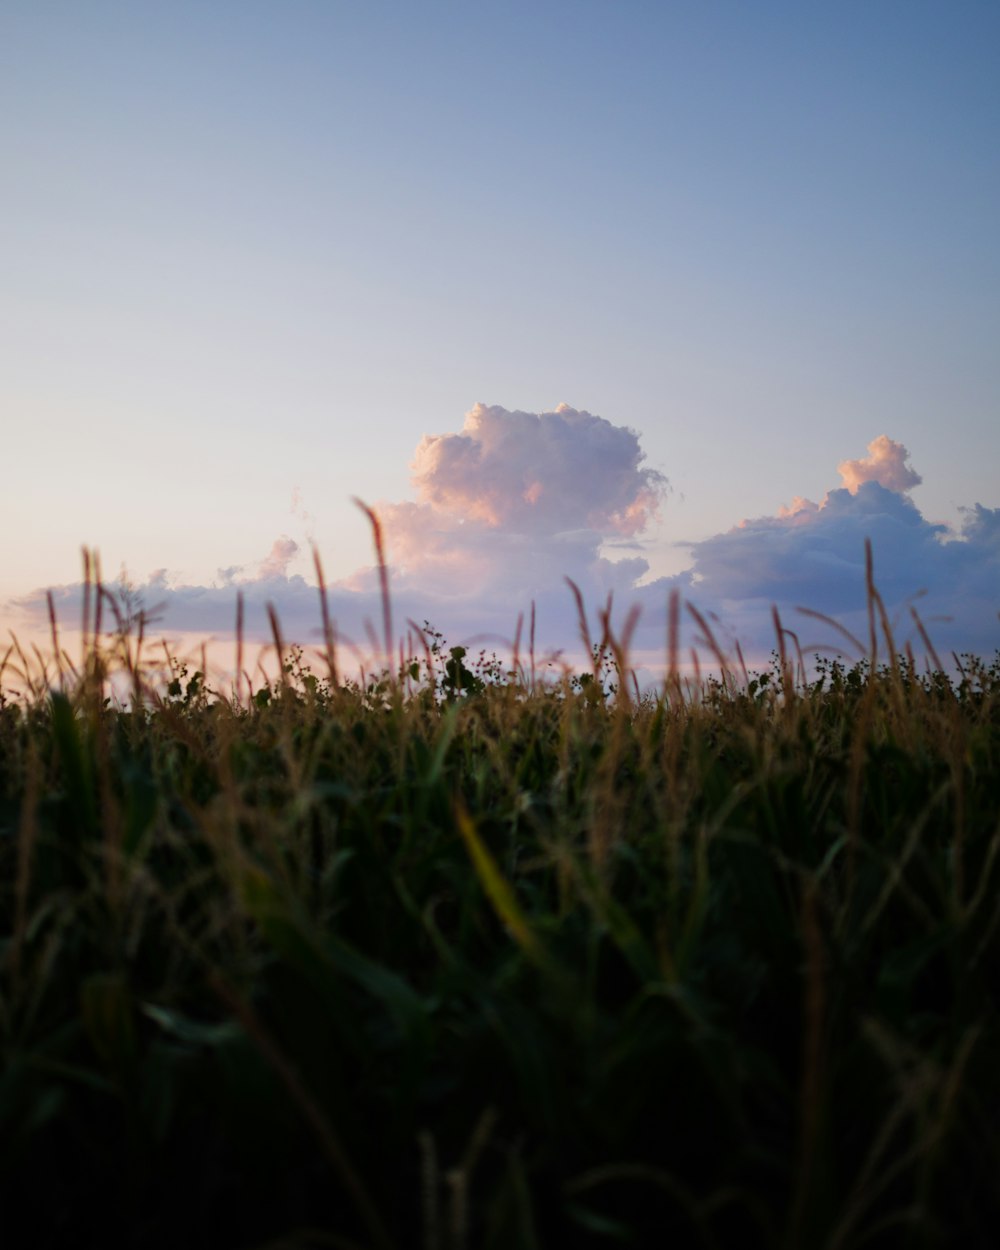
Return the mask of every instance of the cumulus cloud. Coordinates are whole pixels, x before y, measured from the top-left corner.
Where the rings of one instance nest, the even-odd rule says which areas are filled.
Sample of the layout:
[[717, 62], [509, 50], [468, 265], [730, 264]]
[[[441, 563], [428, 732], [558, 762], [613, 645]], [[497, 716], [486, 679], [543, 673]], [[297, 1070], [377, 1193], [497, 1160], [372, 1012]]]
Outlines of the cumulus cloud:
[[464, 598], [489, 592], [537, 595], [566, 575], [582, 578], [594, 591], [637, 580], [649, 567], [641, 558], [612, 562], [598, 554], [604, 540], [635, 537], [656, 517], [668, 483], [661, 473], [645, 466], [637, 432], [561, 403], [554, 411], [537, 414], [478, 404], [469, 411], [459, 433], [424, 436], [411, 464], [416, 501], [377, 505], [398, 585]]
[[920, 484], [923, 478], [906, 463], [909, 453], [903, 444], [894, 441], [883, 434], [868, 444], [869, 457], [843, 461], [837, 466], [845, 488], [854, 495], [863, 483], [874, 482], [891, 491], [904, 492]]
[[640, 466], [644, 458], [636, 432], [562, 403], [552, 412], [536, 414], [476, 404], [467, 414], [461, 432], [423, 437], [411, 466], [418, 499], [437, 516], [478, 522], [492, 528], [531, 535], [589, 529], [604, 534], [632, 535], [642, 530], [656, 513], [666, 481], [659, 472]]
[[[510, 618], [511, 608], [545, 600], [554, 624], [567, 616], [554, 608], [553, 590], [560, 603], [566, 599], [564, 576], [573, 577], [589, 597], [629, 591], [648, 570], [648, 563], [640, 554], [612, 561], [601, 552], [605, 540], [634, 540], [657, 515], [668, 485], [665, 476], [646, 465], [637, 432], [561, 403], [554, 411], [537, 414], [478, 404], [469, 411], [459, 433], [426, 436], [420, 442], [411, 465], [416, 501], [377, 504], [397, 592], [409, 602], [425, 598], [448, 601], [450, 617], [468, 621], [492, 608], [495, 621]], [[355, 590], [374, 589], [374, 571], [362, 570], [346, 583]]]
[[798, 611], [801, 606], [834, 618], [860, 636], [866, 637], [867, 606], [865, 542], [872, 541], [876, 584], [895, 621], [900, 645], [919, 638], [909, 608], [915, 605], [940, 647], [990, 653], [1000, 645], [1000, 510], [977, 505], [965, 511], [960, 531], [927, 520], [907, 493], [922, 478], [907, 465], [908, 453], [903, 445], [883, 436], [870, 443], [868, 458], [845, 461], [837, 467], [845, 486], [829, 491], [820, 504], [799, 498], [775, 515], [744, 520], [730, 530], [691, 545], [692, 568], [674, 581], [748, 649], [765, 654], [774, 644], [771, 609], [776, 603], [787, 627], [799, 631], [807, 644], [837, 642], [838, 638]]
[[733, 529], [692, 545], [695, 582], [705, 594], [739, 601], [757, 597], [782, 602], [795, 597], [825, 611], [839, 611], [851, 605], [864, 590], [864, 539], [870, 536], [879, 556], [881, 590], [894, 598], [918, 590], [921, 570], [940, 560], [945, 527], [926, 522], [912, 500], [873, 481], [861, 483], [853, 494], [845, 488], [829, 491], [821, 505], [806, 505], [771, 516], [744, 521]]

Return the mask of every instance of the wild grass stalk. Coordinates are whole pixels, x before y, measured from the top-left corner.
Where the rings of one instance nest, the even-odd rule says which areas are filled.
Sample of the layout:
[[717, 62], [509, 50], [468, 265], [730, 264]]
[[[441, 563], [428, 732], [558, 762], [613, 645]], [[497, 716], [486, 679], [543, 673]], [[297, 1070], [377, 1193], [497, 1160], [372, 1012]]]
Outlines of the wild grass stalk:
[[388, 566], [381, 523], [377, 514], [372, 508], [356, 497], [354, 502], [367, 518], [371, 527], [376, 556], [383, 616], [384, 663], [387, 667], [391, 666], [394, 648], [393, 643], [392, 609], [389, 582]]

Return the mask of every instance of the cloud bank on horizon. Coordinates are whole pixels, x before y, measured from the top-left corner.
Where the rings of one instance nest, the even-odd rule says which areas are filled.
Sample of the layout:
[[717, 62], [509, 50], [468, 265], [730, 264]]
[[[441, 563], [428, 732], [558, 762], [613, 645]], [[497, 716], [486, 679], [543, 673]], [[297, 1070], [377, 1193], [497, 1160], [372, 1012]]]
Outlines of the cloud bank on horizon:
[[[638, 551], [669, 490], [666, 477], [645, 465], [637, 431], [566, 405], [538, 414], [476, 404], [458, 432], [423, 437], [411, 464], [416, 500], [376, 504], [388, 550], [395, 620], [429, 621], [452, 641], [513, 638], [518, 614], [536, 607], [539, 647], [575, 649], [578, 621], [566, 577], [577, 583], [594, 617], [612, 594], [618, 622], [633, 603], [642, 609], [634, 646], [650, 657], [662, 655], [667, 600], [674, 587], [709, 617], [726, 646], [738, 639], [749, 658], [766, 657], [774, 646], [772, 603], [778, 606], [786, 626], [799, 632], [804, 648], [843, 642], [834, 630], [796, 612], [800, 606], [831, 616], [862, 638], [866, 630], [865, 540], [873, 542], [877, 587], [899, 626], [898, 642], [919, 641], [908, 608], [915, 601], [938, 649], [991, 654], [1000, 644], [1000, 510], [977, 503], [965, 510], [959, 532], [925, 518], [908, 494], [923, 479], [909, 464], [907, 448], [882, 434], [868, 445], [868, 456], [838, 465], [842, 483], [818, 503], [798, 497], [772, 515], [741, 521], [729, 530], [690, 544], [691, 568], [677, 576], [644, 582], [650, 564]], [[316, 587], [288, 570], [301, 545], [283, 534], [258, 564], [223, 568], [212, 586], [181, 585], [162, 568], [134, 588], [148, 609], [156, 608], [159, 631], [232, 636], [237, 590], [244, 598], [247, 637], [268, 637], [266, 607], [273, 602], [287, 636], [305, 642], [318, 638], [320, 615]], [[339, 634], [361, 643], [381, 616], [377, 569], [372, 565], [329, 587], [330, 610]], [[60, 617], [77, 611], [81, 588], [73, 584], [52, 590]], [[29, 619], [42, 620], [47, 610], [44, 589], [14, 603]], [[637, 553], [611, 560], [605, 552], [623, 548]], [[696, 643], [697, 629], [688, 621], [685, 644]]]

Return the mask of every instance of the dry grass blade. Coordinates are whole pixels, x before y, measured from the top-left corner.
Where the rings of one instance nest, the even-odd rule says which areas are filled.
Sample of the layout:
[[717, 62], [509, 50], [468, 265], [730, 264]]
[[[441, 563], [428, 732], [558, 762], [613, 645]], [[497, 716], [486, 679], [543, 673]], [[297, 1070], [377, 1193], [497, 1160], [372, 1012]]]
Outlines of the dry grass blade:
[[54, 598], [51, 590], [46, 590], [46, 600], [53, 654], [56, 664], [60, 691], [65, 691], [65, 677], [62, 660], [62, 652], [59, 642], [59, 633]]
[[273, 637], [278, 662], [280, 681], [283, 688], [288, 688], [288, 675], [285, 662], [285, 647], [280, 628], [279, 620], [275, 606], [271, 601], [267, 603], [267, 613]]
[[872, 546], [870, 538], [865, 537], [865, 577], [867, 608], [869, 625], [869, 658], [873, 671], [877, 665], [878, 655], [878, 640], [876, 624], [876, 609]]
[[783, 691], [787, 699], [792, 690], [785, 638], [786, 632], [782, 624], [779, 610], [777, 604], [772, 604], [772, 619], [776, 635]]
[[802, 606], [797, 606], [794, 611], [828, 625], [832, 628], [850, 643], [859, 657], [865, 654], [864, 644], [843, 624], [827, 614]]
[[618, 673], [617, 693], [620, 706], [627, 711], [632, 701], [629, 677], [631, 671], [629, 667], [628, 654], [632, 638], [641, 613], [640, 605], [634, 605], [628, 612], [620, 636], [616, 637], [611, 627], [611, 597], [609, 596], [607, 609], [601, 613], [602, 637], [599, 654], [610, 652]]
[[326, 584], [320, 554], [317, 546], [313, 543], [312, 550], [319, 594], [325, 653], [329, 680], [332, 687], [336, 688], [340, 685], [334, 629], [331, 622]]
[[806, 667], [800, 641], [797, 633], [790, 629], [786, 629], [787, 636], [790, 637], [795, 647], [797, 662], [797, 666], [796, 670], [797, 680], [804, 686], [806, 682]]
[[750, 676], [741, 645], [738, 639], [735, 642], [735, 648], [738, 660], [740, 664], [744, 684], [748, 685], [750, 680]]
[[241, 706], [241, 685], [243, 669], [244, 625], [244, 599], [242, 590], [238, 590], [236, 605], [236, 656], [235, 679], [235, 701], [237, 706]]
[[512, 671], [520, 681], [523, 677], [521, 666], [520, 652], [524, 621], [524, 613], [519, 612], [517, 619], [514, 637], [511, 649], [512, 659], [511, 665]]
[[530, 618], [529, 645], [530, 674], [531, 678], [530, 688], [534, 692], [536, 681], [536, 607], [534, 598], [531, 603]]
[[[873, 606], [877, 614], [888, 649], [889, 663], [895, 677], [899, 675], [896, 645], [883, 598], [877, 588], [874, 579], [872, 545], [869, 537], [865, 541], [866, 565], [866, 585], [869, 605], [870, 627], [874, 634], [874, 625]], [[875, 666], [876, 656], [873, 651], [872, 665]]]
[[357, 497], [352, 500], [366, 516], [371, 526], [376, 553], [383, 614], [384, 651], [385, 664], [391, 667], [393, 648], [393, 634], [391, 602], [388, 573], [381, 522], [374, 510]]
[[691, 602], [687, 602], [686, 606], [689, 612], [702, 632], [704, 644], [708, 646], [716, 660], [720, 670], [720, 678], [724, 688], [728, 690], [730, 677], [728, 661], [706, 619]]
[[[596, 669], [597, 662], [594, 656], [594, 649], [587, 619], [585, 606], [582, 594], [576, 583], [568, 576], [563, 579], [569, 587], [573, 596], [577, 610], [579, 634], [587, 656]], [[532, 624], [534, 627], [534, 606], [533, 604]]]
[[681, 596], [679, 590], [675, 587], [670, 590], [668, 601], [667, 667], [666, 686], [668, 691], [679, 691], [679, 671], [678, 667]]
[[105, 597], [99, 555], [95, 550], [91, 555], [94, 585], [94, 620], [92, 646], [95, 659], [99, 657], [99, 642], [102, 630], [103, 618], [103, 605]]
[[81, 611], [82, 615], [81, 624], [81, 671], [86, 672], [89, 649], [89, 639], [91, 596], [91, 552], [85, 545], [81, 550], [83, 565], [83, 581], [81, 601]]
[[930, 658], [933, 663], [937, 672], [943, 672], [943, 666], [920, 616], [915, 607], [911, 603], [909, 611]]

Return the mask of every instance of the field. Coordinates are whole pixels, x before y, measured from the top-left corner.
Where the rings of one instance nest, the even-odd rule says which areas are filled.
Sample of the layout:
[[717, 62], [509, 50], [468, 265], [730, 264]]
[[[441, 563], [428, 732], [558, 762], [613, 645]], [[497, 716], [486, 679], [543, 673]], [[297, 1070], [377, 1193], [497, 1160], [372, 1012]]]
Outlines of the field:
[[[414, 657], [363, 680], [344, 680], [331, 649], [318, 665], [275, 640], [283, 662], [277, 680], [222, 692], [179, 662], [163, 682], [144, 666], [131, 621], [110, 637], [92, 627], [82, 660], [60, 661], [0, 704], [0, 1045], [0, 1202], [5, 1225], [33, 1230], [20, 1246], [301, 1247], [542, 1250], [623, 1245], [764, 1248], [996, 1246], [1000, 1222], [1000, 663], [964, 657], [950, 674], [894, 654], [872, 596], [872, 655], [852, 665], [827, 659], [808, 675], [783, 649], [768, 671], [684, 681], [673, 668], [657, 692], [631, 688], [625, 639], [596, 639], [593, 672], [541, 678], [528, 664], [467, 655], [428, 631]], [[11, 654], [3, 684], [24, 664]]]

